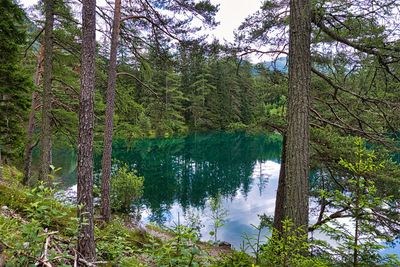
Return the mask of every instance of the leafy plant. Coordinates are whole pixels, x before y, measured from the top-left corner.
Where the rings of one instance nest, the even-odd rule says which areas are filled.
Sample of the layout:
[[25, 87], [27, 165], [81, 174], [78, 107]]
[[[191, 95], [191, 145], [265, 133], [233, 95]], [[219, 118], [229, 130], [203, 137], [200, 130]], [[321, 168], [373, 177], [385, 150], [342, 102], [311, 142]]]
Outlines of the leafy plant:
[[54, 226], [53, 222], [59, 222], [63, 224], [66, 223], [63, 221], [68, 215], [67, 209], [54, 199], [55, 189], [48, 187], [47, 188], [42, 181], [39, 185], [31, 189], [27, 193], [27, 197], [31, 200], [25, 205], [24, 211], [27, 215], [28, 218], [35, 220], [39, 222], [45, 227], [49, 227]]
[[260, 222], [258, 226], [251, 224], [252, 227], [257, 230], [257, 232], [256, 236], [249, 235], [245, 233], [243, 236], [243, 244], [241, 248], [241, 249], [244, 253], [250, 250], [250, 251], [255, 257], [255, 263], [257, 264], [259, 263], [259, 259], [263, 246], [261, 242], [261, 237], [262, 231], [263, 229], [271, 227], [272, 223], [272, 219], [266, 215], [264, 213], [263, 215], [258, 215], [259, 219], [260, 217]]
[[95, 228], [95, 234], [99, 237], [96, 243], [96, 247], [98, 256], [104, 260], [115, 262], [119, 262], [123, 258], [133, 254], [132, 242], [130, 242], [130, 233], [124, 225], [122, 219], [117, 218], [108, 224], [103, 228]]
[[[186, 226], [194, 231], [195, 231], [199, 239], [201, 236], [201, 228], [205, 227], [204, 226], [201, 219], [201, 214], [193, 209], [192, 210], [191, 208], [187, 210], [184, 217], [186, 221]], [[178, 216], [179, 218], [179, 213]]]
[[217, 240], [218, 229], [224, 225], [226, 221], [226, 217], [228, 216], [228, 212], [222, 205], [221, 201], [221, 196], [218, 194], [217, 196], [210, 199], [211, 218], [213, 223], [213, 228], [214, 230], [209, 233], [212, 236], [214, 236], [214, 242], [217, 242], [218, 238]]
[[146, 247], [148, 247], [147, 251], [154, 259], [158, 266], [196, 266], [205, 266], [209, 265], [210, 261], [207, 254], [199, 248], [199, 238], [196, 230], [182, 225], [177, 225], [172, 229], [173, 237], [166, 241], [161, 241], [151, 237], [151, 245]]
[[283, 231], [280, 233], [274, 229], [266, 244], [262, 248], [259, 257], [261, 266], [282, 267], [290, 266], [303, 267], [321, 267], [328, 266], [323, 260], [316, 257], [306, 257], [303, 252], [309, 249], [310, 245], [307, 241], [307, 232], [302, 228], [295, 228], [293, 223], [289, 220], [285, 220], [282, 222]]
[[144, 178], [136, 175], [136, 171], [129, 171], [128, 166], [125, 164], [118, 169], [112, 177], [111, 182], [111, 190], [110, 194], [112, 210], [117, 211], [129, 211], [131, 206], [132, 202], [138, 199], [142, 196], [143, 192], [143, 188]]

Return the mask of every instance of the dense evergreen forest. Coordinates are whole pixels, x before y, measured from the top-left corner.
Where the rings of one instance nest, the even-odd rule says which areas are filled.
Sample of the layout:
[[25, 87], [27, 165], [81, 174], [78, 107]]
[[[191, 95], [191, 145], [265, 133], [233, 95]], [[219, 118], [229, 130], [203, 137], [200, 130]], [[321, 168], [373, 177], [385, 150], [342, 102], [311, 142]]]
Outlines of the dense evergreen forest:
[[[399, 166], [400, 116], [400, 33], [398, 26], [400, 1], [376, 0], [311, 1], [307, 0], [261, 1], [259, 11], [247, 17], [235, 33], [235, 40], [230, 43], [212, 39], [205, 34], [219, 23], [214, 19], [219, 7], [208, 0], [161, 1], [149, 0], [117, 0], [96, 5], [96, 0], [44, 0], [24, 9], [16, 0], [0, 0], [0, 205], [0, 266], [217, 266], [400, 266], [399, 256], [382, 253], [384, 247], [394, 245], [400, 240], [400, 170]], [[128, 213], [132, 202], [141, 197], [145, 179], [123, 164], [112, 164], [112, 140], [125, 143], [146, 138], [168, 138], [212, 131], [254, 134], [279, 134], [282, 138], [281, 164], [274, 219], [261, 215], [258, 229], [269, 228], [270, 234], [266, 243], [260, 243], [260, 238], [246, 239], [252, 254], [232, 249], [226, 250], [199, 241], [198, 227], [180, 225], [169, 231], [151, 226], [147, 231], [135, 226], [119, 212]], [[75, 148], [78, 156], [77, 179], [77, 203], [71, 206], [57, 198], [57, 166], [52, 165], [52, 149], [55, 145]], [[101, 176], [95, 193], [100, 199], [99, 206], [94, 205], [93, 151], [102, 153]], [[324, 232], [333, 242], [314, 240], [314, 231]], [[215, 192], [210, 208], [218, 211], [220, 192]], [[216, 212], [215, 234], [223, 222], [223, 213]], [[39, 151], [38, 167], [32, 164], [34, 150]], [[314, 170], [311, 184], [309, 170]], [[316, 220], [308, 218], [314, 212]], [[243, 157], [252, 156], [247, 150]]]

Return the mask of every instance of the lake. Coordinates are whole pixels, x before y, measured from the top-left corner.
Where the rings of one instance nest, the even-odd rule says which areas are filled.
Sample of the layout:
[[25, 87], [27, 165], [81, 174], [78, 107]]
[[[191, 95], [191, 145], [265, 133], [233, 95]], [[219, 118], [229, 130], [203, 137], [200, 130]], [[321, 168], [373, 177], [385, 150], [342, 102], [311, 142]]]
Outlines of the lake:
[[[145, 177], [144, 190], [140, 212], [142, 223], [152, 222], [171, 226], [179, 222], [184, 224], [188, 216], [195, 215], [200, 216], [202, 227], [201, 233], [203, 240], [210, 240], [214, 238], [209, 233], [213, 230], [212, 213], [210, 209], [210, 199], [219, 197], [223, 208], [227, 211], [226, 222], [218, 231], [217, 238], [230, 243], [238, 249], [242, 242], [242, 233], [251, 234], [256, 232], [250, 224], [259, 224], [258, 214], [273, 215], [280, 164], [281, 139], [279, 135], [265, 135], [255, 136], [244, 133], [222, 133], [196, 134], [184, 138], [150, 139], [140, 140], [129, 143], [122, 141], [116, 141], [113, 145], [113, 160], [124, 163], [137, 170], [138, 174]], [[53, 165], [63, 168], [60, 173], [64, 187], [69, 187], [76, 184], [76, 156], [73, 150], [55, 149], [53, 153]], [[95, 154], [95, 175], [97, 178], [101, 167], [101, 151]]]
[[[243, 133], [222, 133], [195, 134], [183, 138], [151, 139], [139, 140], [132, 142], [116, 141], [113, 145], [113, 157], [116, 166], [124, 162], [131, 168], [137, 170], [138, 174], [145, 177], [143, 197], [140, 201], [139, 217], [143, 223], [151, 222], [171, 226], [178, 223], [185, 223], [189, 217], [198, 217], [201, 221], [201, 238], [206, 241], [215, 239], [210, 234], [213, 229], [213, 213], [210, 208], [210, 198], [220, 198], [222, 209], [227, 211], [224, 225], [218, 229], [217, 239], [231, 243], [235, 248], [240, 248], [244, 234], [252, 235], [257, 231], [250, 225], [259, 223], [258, 214], [273, 215], [280, 167], [280, 156], [282, 141], [280, 135], [264, 135], [256, 136]], [[76, 184], [76, 155], [73, 150], [55, 149], [53, 153], [54, 165], [62, 168], [61, 174], [64, 187], [70, 187]], [[101, 167], [101, 151], [97, 151], [94, 158], [95, 166], [95, 178], [99, 179]], [[315, 237], [326, 239], [317, 233]], [[309, 218], [313, 222], [313, 215]]]

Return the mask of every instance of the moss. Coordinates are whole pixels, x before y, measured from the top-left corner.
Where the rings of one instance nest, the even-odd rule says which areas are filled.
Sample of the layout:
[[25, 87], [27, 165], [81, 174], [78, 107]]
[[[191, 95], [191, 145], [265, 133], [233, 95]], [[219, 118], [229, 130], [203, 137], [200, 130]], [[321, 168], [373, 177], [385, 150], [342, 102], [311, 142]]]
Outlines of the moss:
[[171, 235], [172, 237], [173, 231], [166, 229], [154, 224], [149, 224], [147, 225], [146, 226], [147, 230], [148, 229], [156, 232], [159, 233], [166, 235]]
[[11, 186], [5, 183], [0, 183], [0, 203], [2, 206], [6, 206], [14, 210], [22, 212], [29, 202], [30, 202], [26, 192], [15, 186]]
[[8, 165], [3, 165], [2, 168], [3, 177], [4, 181], [5, 181], [10, 184], [18, 184], [22, 182], [23, 177], [23, 173], [16, 168], [16, 167]]
[[125, 257], [121, 259], [119, 266], [124, 267], [142, 267], [147, 266], [140, 262], [142, 261], [142, 260], [135, 257]]
[[[136, 255], [145, 245], [149, 243], [149, 238], [147, 234], [136, 228], [133, 229], [126, 226], [122, 218], [116, 217], [109, 223], [95, 228], [95, 236], [97, 236], [96, 243], [98, 256], [105, 260], [115, 263], [120, 263], [124, 261], [129, 262], [133, 261], [137, 255]], [[134, 265], [124, 265], [127, 266], [136, 266]]]

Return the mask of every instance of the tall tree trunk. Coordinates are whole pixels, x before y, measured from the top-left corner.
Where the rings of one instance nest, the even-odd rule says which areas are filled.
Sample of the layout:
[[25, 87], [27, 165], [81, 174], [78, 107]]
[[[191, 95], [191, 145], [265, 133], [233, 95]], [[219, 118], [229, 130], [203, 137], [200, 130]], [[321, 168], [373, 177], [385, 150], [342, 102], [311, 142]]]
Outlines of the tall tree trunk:
[[[35, 128], [35, 120], [36, 108], [38, 100], [38, 94], [35, 89], [32, 93], [31, 106], [31, 110], [29, 115], [29, 119], [27, 129], [27, 140], [25, 149], [24, 164], [24, 173], [23, 184], [27, 184], [29, 180], [32, 175], [32, 168], [31, 170], [32, 162], [32, 151], [34, 146], [32, 145], [33, 139], [33, 135]], [[44, 47], [41, 43], [37, 59], [37, 67], [35, 75], [35, 84], [37, 88], [41, 85], [41, 78], [43, 70]]]
[[110, 59], [108, 73], [107, 102], [104, 138], [104, 146], [102, 164], [102, 183], [101, 206], [101, 213], [105, 221], [109, 222], [111, 217], [110, 200], [110, 190], [111, 168], [112, 145], [113, 127], [113, 120], [116, 88], [117, 64], [117, 51], [120, 28], [121, 12], [120, 13], [121, 5], [121, 0], [115, 0], [114, 19], [113, 24], [111, 44], [110, 55]]
[[42, 113], [41, 136], [41, 154], [40, 161], [39, 179], [48, 183], [50, 183], [49, 176], [50, 155], [51, 151], [50, 143], [51, 137], [50, 118], [51, 102], [52, 80], [52, 73], [53, 65], [52, 67], [53, 53], [53, 36], [54, 14], [54, 0], [45, 0], [45, 37], [44, 41], [45, 45], [44, 50], [44, 83], [42, 97]]
[[88, 261], [95, 261], [96, 255], [95, 250], [94, 229], [93, 206], [93, 147], [94, 115], [94, 100], [95, 78], [95, 66], [96, 44], [95, 36], [96, 26], [96, 0], [84, 0], [82, 7], [82, 39], [81, 62], [81, 72], [79, 120], [78, 153], [78, 182], [77, 187], [78, 209], [78, 216], [80, 220], [80, 224], [78, 240], [78, 255]]
[[285, 218], [284, 210], [285, 188], [285, 171], [286, 163], [285, 165], [286, 157], [286, 135], [284, 132], [283, 137], [282, 147], [281, 158], [281, 163], [279, 177], [278, 187], [276, 197], [275, 207], [274, 218], [273, 227], [276, 231], [277, 229], [278, 234], [281, 234], [283, 230], [282, 222]]
[[307, 230], [308, 223], [309, 191], [308, 187], [309, 169], [309, 120], [310, 98], [311, 69], [310, 37], [311, 33], [310, 0], [290, 0], [290, 7], [289, 55], [289, 84], [287, 118], [286, 147], [285, 176], [285, 195], [284, 216], [293, 222], [295, 227], [303, 227]]
[[2, 148], [0, 145], [0, 181], [3, 180], [3, 170], [2, 155]]

